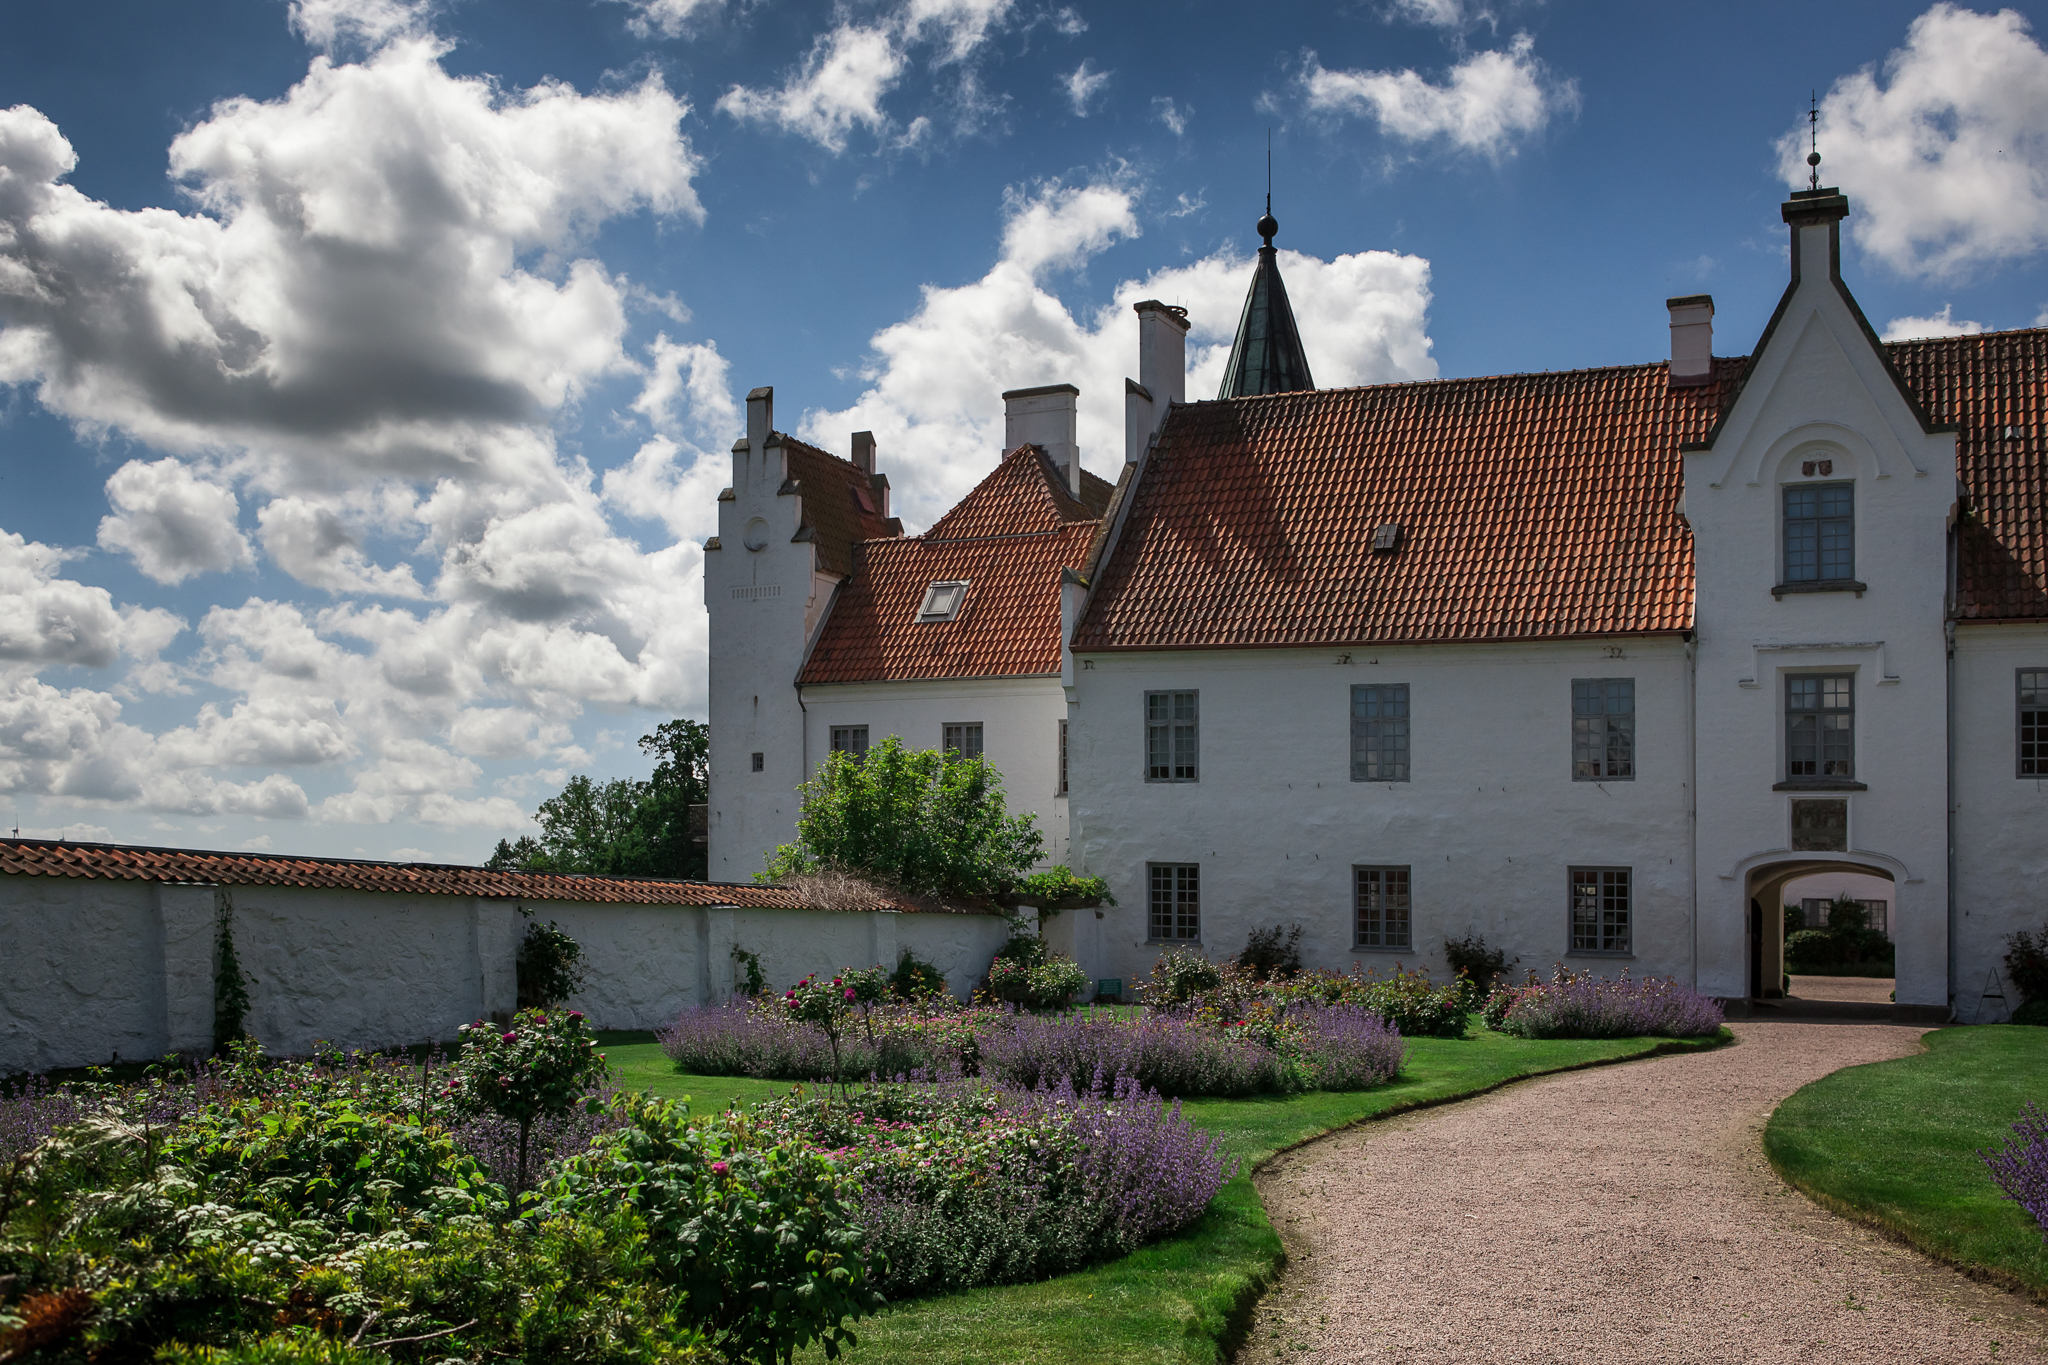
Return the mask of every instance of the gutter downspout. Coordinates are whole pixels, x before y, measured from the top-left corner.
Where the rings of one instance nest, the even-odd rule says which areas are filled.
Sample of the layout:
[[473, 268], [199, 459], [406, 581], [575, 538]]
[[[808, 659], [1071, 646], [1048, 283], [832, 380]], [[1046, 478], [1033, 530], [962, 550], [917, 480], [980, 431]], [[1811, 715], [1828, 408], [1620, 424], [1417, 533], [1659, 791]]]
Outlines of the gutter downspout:
[[1952, 616], [1944, 624], [1945, 648], [1946, 736], [1947, 946], [1947, 993], [1951, 1022], [1955, 1019], [1958, 999], [1957, 980], [1958, 925], [1957, 921], [1956, 792], [1956, 732], [1957, 728], [1955, 622]]
[[1698, 929], [1699, 925], [1697, 743], [1697, 646], [1695, 633], [1689, 630], [1685, 635], [1685, 653], [1688, 675], [1686, 695], [1687, 728], [1688, 792], [1689, 816], [1691, 827], [1689, 843], [1689, 873], [1691, 884], [1691, 986], [1696, 992], [1698, 983]]

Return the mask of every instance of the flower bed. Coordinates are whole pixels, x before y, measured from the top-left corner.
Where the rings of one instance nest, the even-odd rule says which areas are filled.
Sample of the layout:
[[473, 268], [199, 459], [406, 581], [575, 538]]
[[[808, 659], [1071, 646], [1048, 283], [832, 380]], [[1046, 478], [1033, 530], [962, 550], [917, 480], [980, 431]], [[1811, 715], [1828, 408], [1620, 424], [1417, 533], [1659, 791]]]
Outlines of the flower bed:
[[1482, 1012], [1487, 1026], [1519, 1037], [1543, 1039], [1653, 1037], [1693, 1038], [1710, 1036], [1722, 1027], [1726, 1019], [1720, 1005], [1669, 978], [1606, 978], [1587, 972], [1573, 972], [1559, 965], [1549, 983], [1531, 979], [1522, 985], [1496, 987], [1486, 1002]]

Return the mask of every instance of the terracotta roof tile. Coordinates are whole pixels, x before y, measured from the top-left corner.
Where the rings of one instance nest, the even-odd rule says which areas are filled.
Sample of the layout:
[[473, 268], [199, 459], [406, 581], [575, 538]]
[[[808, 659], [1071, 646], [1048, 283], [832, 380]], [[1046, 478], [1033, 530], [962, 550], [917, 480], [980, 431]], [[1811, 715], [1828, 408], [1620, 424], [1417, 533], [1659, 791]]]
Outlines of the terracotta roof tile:
[[851, 572], [854, 545], [863, 540], [900, 536], [901, 524], [895, 519], [882, 517], [867, 474], [849, 460], [842, 459], [785, 434], [776, 433], [783, 447], [789, 479], [797, 485], [802, 501], [802, 525], [812, 531], [819, 567], [826, 572], [843, 575]]
[[1958, 615], [1966, 620], [2037, 619], [2048, 617], [2048, 330], [2031, 329], [1891, 344], [1887, 347], [1898, 369], [1933, 421], [1958, 425], [1957, 474], [1969, 497], [1971, 516], [1960, 527], [1958, 551]]
[[[1689, 531], [1675, 510], [1683, 483], [1678, 447], [1707, 433], [1743, 360], [1721, 360], [1711, 385], [1673, 390], [1663, 364], [1293, 393], [1177, 406], [1168, 419], [1077, 635], [1076, 649], [1272, 646], [1520, 639], [1678, 631], [1692, 625], [1693, 565]], [[1387, 523], [1402, 527], [1398, 550], [1374, 553], [1374, 531]]]
[[[1057, 470], [1037, 446], [1023, 445], [1009, 453], [989, 475], [925, 533], [917, 538], [869, 541], [857, 547], [857, 570], [841, 588], [798, 681], [803, 684], [1055, 674], [1060, 670], [1060, 570], [1085, 566], [1113, 486], [1084, 472], [1082, 499], [1072, 496]], [[962, 580], [970, 585], [955, 619], [920, 623], [916, 617], [933, 582]]]
[[[0, 839], [0, 874], [173, 883], [287, 886], [509, 899], [687, 906], [736, 906], [746, 908], [808, 908], [804, 899], [791, 889], [757, 884], [724, 884], [661, 879], [502, 872], [467, 866], [300, 857], [25, 839]], [[873, 908], [924, 909], [924, 904], [881, 902]]]

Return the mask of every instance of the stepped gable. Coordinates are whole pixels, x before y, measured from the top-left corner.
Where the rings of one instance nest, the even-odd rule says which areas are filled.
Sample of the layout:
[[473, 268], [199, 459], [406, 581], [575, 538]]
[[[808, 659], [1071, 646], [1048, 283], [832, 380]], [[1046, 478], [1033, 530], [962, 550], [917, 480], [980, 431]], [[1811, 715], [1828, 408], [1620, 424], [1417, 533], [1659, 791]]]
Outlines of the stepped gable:
[[2031, 329], [1889, 344], [1885, 349], [1933, 422], [1958, 425], [1957, 472], [1970, 511], [1958, 532], [1957, 615], [1967, 621], [2048, 619], [2048, 330]]
[[[301, 857], [0, 837], [0, 874], [187, 884], [280, 886], [506, 899], [687, 906], [796, 909], [813, 908], [799, 892], [775, 885], [715, 883], [649, 878], [503, 872], [468, 866]], [[871, 910], [930, 911], [936, 902], [878, 899]]]
[[[989, 476], [920, 537], [867, 541], [856, 548], [857, 568], [841, 589], [798, 680], [803, 685], [917, 679], [1045, 675], [1060, 672], [1060, 570], [1082, 568], [1099, 527], [1099, 512], [1086, 501], [1092, 493], [1106, 506], [1112, 486], [1084, 475], [1083, 499], [1075, 499], [1039, 447], [1027, 445], [1010, 452]], [[970, 585], [954, 620], [920, 623], [917, 616], [932, 583], [965, 580]]]
[[853, 463], [781, 432], [774, 437], [784, 448], [788, 479], [802, 498], [802, 522], [799, 535], [808, 530], [816, 547], [819, 569], [842, 576], [851, 572], [854, 559], [853, 546], [866, 539], [900, 537], [902, 532], [900, 519], [883, 517], [868, 475]]
[[[1664, 364], [1279, 394], [1176, 406], [1137, 486], [1131, 511], [1075, 637], [1075, 650], [1268, 647], [1538, 639], [1682, 631], [1692, 626], [1693, 562], [1690, 532], [1676, 510], [1683, 486], [1680, 445], [1704, 437], [1746, 361], [1721, 359], [1709, 384], [1673, 389]], [[1398, 549], [1374, 552], [1376, 529], [1399, 525]]]

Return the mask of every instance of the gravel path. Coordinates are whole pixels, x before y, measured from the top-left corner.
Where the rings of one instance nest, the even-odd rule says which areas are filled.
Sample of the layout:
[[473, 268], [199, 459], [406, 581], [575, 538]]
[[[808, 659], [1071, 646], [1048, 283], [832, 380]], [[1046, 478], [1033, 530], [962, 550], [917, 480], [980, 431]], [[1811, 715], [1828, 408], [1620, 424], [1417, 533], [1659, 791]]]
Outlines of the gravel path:
[[1344, 1362], [1905, 1362], [2048, 1361], [2048, 1311], [1977, 1283], [1819, 1209], [1778, 1180], [1760, 1152], [1760, 1131], [1774, 1104], [1807, 1082], [1841, 1067], [1912, 1053], [1924, 1029], [1883, 1024], [1754, 1022], [1733, 1024], [1739, 1046], [1537, 1079], [1477, 1100], [1348, 1130], [1278, 1158], [1257, 1184], [1292, 1258], [1280, 1284], [1259, 1309], [1239, 1365], [1283, 1361]]

